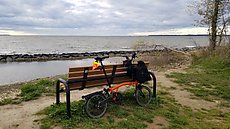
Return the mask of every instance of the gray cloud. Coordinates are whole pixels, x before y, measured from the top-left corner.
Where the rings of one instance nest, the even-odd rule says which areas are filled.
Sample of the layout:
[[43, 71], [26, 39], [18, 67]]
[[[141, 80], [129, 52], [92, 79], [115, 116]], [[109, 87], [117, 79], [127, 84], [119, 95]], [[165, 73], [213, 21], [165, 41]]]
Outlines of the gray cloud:
[[88, 0], [77, 0], [79, 1], [71, 0], [0, 0], [0, 28], [6, 28], [10, 30], [39, 34], [65, 34], [88, 35], [126, 35], [137, 32], [157, 31], [187, 27], [191, 27], [194, 21], [194, 17], [189, 16], [186, 12], [186, 3], [193, 0], [173, 0], [175, 1], [167, 0], [143, 0], [139, 1], [127, 0], [102, 0], [98, 1]]

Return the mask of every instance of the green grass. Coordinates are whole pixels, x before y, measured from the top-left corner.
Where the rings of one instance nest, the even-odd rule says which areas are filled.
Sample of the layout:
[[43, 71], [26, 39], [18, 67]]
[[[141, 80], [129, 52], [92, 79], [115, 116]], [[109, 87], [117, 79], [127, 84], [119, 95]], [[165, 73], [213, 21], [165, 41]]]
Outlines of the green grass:
[[21, 92], [20, 97], [25, 101], [33, 100], [38, 98], [43, 94], [50, 95], [54, 95], [55, 93], [55, 82], [57, 81], [53, 80], [43, 79], [44, 80], [39, 80], [39, 81], [34, 83], [30, 83], [26, 84], [21, 87]]
[[43, 95], [50, 96], [55, 95], [55, 84], [56, 80], [48, 79], [43, 79], [33, 82], [31, 82], [24, 84], [20, 87], [21, 91], [21, 92], [18, 97], [17, 97], [13, 99], [8, 98], [1, 101], [0, 100], [0, 105], [12, 104], [16, 104], [20, 103], [24, 101], [34, 100], [39, 98], [39, 97]]
[[13, 100], [11, 99], [5, 99], [1, 101], [0, 102], [0, 106], [8, 104], [12, 104], [13, 102]]
[[197, 60], [193, 61], [193, 62], [192, 66], [188, 69], [187, 68], [187, 73], [173, 73], [169, 75], [168, 76], [168, 77], [175, 78], [175, 82], [180, 84], [185, 87], [184, 88], [193, 93], [197, 96], [202, 98], [206, 100], [210, 100], [211, 101], [217, 99], [223, 99], [227, 101], [230, 101], [230, 59], [225, 59], [218, 57], [210, 57], [206, 58], [201, 58]]
[[152, 122], [152, 118], [154, 117], [154, 114], [150, 114], [144, 115], [142, 115], [147, 113], [145, 112], [151, 112], [155, 106], [157, 104], [153, 104], [153, 106], [154, 107], [149, 107], [145, 109], [144, 108], [137, 105], [133, 100], [134, 99], [133, 95], [134, 94], [129, 92], [129, 94], [124, 96], [127, 99], [122, 102], [127, 104], [118, 105], [114, 104], [109, 104], [106, 115], [103, 117], [99, 119], [93, 119], [89, 118], [83, 110], [84, 101], [76, 101], [71, 103], [71, 110], [72, 118], [70, 119], [69, 120], [66, 114], [66, 107], [65, 103], [63, 103], [59, 105], [53, 105], [45, 109], [38, 114], [45, 114], [46, 116], [47, 117], [42, 120], [42, 124], [41, 128], [44, 129], [52, 127], [54, 125], [58, 125], [63, 127], [64, 128], [85, 128], [83, 129], [92, 128], [102, 128], [106, 129], [111, 128], [131, 128], [142, 129], [147, 127], [147, 125], [143, 123], [143, 121], [150, 122]]
[[194, 111], [177, 103], [170, 95], [163, 92], [158, 92], [159, 97], [153, 100], [149, 106], [145, 108], [138, 106], [133, 96], [133, 92], [130, 91], [124, 94], [124, 100], [122, 104], [118, 105], [111, 103], [109, 103], [106, 113], [102, 118], [96, 119], [89, 118], [83, 110], [84, 100], [71, 102], [71, 108], [72, 118], [68, 119], [66, 112], [66, 106], [64, 102], [59, 105], [53, 105], [44, 109], [37, 114], [46, 116], [41, 120], [41, 129], [48, 129], [57, 126], [67, 129], [77, 128], [92, 129], [96, 128], [101, 129], [106, 129], [110, 128], [117, 129], [124, 129], [122, 128], [131, 129], [142, 129], [146, 128], [150, 124], [154, 122], [154, 117], [159, 116], [164, 117], [169, 124], [165, 129], [192, 129], [190, 128], [199, 129], [212, 129], [214, 128], [219, 129], [230, 128], [229, 121], [230, 123], [230, 113], [224, 113], [220, 111], [216, 110], [205, 110], [207, 111], [200, 110]]

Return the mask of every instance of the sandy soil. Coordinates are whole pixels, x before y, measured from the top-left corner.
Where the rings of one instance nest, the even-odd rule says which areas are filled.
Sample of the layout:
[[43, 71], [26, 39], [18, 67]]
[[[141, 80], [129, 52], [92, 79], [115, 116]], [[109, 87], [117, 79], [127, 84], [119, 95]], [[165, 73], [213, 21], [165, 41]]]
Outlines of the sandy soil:
[[[21, 103], [22, 104], [14, 105], [8, 105], [0, 106], [0, 129], [26, 129], [24, 128], [33, 129], [38, 129], [39, 127], [39, 120], [41, 116], [35, 115], [37, 112], [54, 103], [55, 103], [55, 97], [53, 96], [51, 97], [41, 97], [40, 99]], [[165, 74], [167, 74], [173, 71], [179, 71], [182, 69], [173, 69], [175, 70], [170, 70], [163, 72], [157, 72], [155, 73], [157, 78], [158, 84], [160, 84], [158, 88], [162, 88], [163, 89], [165, 87], [169, 89], [169, 93], [177, 100], [177, 102], [183, 105], [190, 107], [195, 110], [196, 109], [209, 109], [215, 107], [217, 104], [213, 102], [209, 102], [204, 100], [196, 99], [192, 99], [192, 94], [188, 92], [168, 78], [165, 77]], [[163, 128], [168, 126], [169, 124], [165, 118], [159, 116], [154, 118], [154, 122], [147, 127], [150, 129], [158, 129]], [[88, 93], [93, 92], [96, 90], [101, 90], [97, 88], [90, 88], [92, 89], [88, 89], [80, 91], [72, 91], [71, 94], [71, 100], [78, 100], [82, 97], [81, 96]], [[65, 97], [63, 93], [61, 96], [61, 102], [65, 101]], [[169, 88], [171, 87], [177, 87], [175, 88]]]
[[165, 77], [165, 74], [169, 74], [171, 72], [176, 71], [178, 72], [182, 69], [175, 69], [173, 70], [169, 70], [163, 73], [164, 72], [160, 72], [156, 73], [157, 77], [157, 81], [159, 82], [162, 87], [157, 87], [159, 88], [163, 88], [165, 87], [171, 90], [168, 90], [171, 95], [176, 99], [176, 101], [184, 106], [190, 107], [190, 108], [194, 110], [199, 109], [207, 109], [207, 110], [212, 108], [216, 106], [218, 104], [213, 102], [203, 100], [201, 99], [194, 99], [195, 97], [194, 95], [186, 90], [185, 91], [182, 87], [175, 83], [171, 80], [170, 79]]
[[153, 123], [147, 125], [149, 126], [145, 129], [158, 129], [165, 128], [169, 126], [169, 122], [166, 120], [167, 119], [161, 116], [157, 116], [153, 119]]
[[[39, 120], [41, 116], [35, 115], [37, 112], [49, 106], [54, 103], [55, 103], [55, 96], [49, 97], [45, 96], [47, 97], [42, 97], [37, 100], [30, 101], [21, 103], [22, 104], [14, 105], [8, 105], [0, 106], [0, 129], [26, 129], [24, 128], [31, 129], [38, 129], [39, 127]], [[92, 89], [88, 89], [80, 91], [72, 91], [71, 94], [71, 99], [72, 101], [81, 99], [81, 96], [101, 89], [95, 88], [90, 88]], [[61, 100], [62, 102], [65, 101], [65, 97], [64, 94], [61, 94]]]

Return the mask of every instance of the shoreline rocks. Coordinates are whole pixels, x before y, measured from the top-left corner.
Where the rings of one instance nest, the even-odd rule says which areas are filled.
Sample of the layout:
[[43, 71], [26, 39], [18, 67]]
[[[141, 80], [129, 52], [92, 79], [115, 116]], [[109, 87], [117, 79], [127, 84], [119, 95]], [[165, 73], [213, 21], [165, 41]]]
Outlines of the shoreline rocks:
[[[75, 53], [56, 53], [44, 54], [46, 53], [40, 54], [10, 54], [0, 55], [0, 63], [9, 62], [21, 62], [40, 61], [59, 60], [71, 60], [88, 58], [92, 58], [98, 56], [102, 56], [107, 55], [112, 57], [121, 56], [125, 56], [131, 54], [135, 52], [140, 53], [159, 52], [165, 52], [174, 51], [171, 49], [167, 48], [163, 46], [161, 46], [158, 48], [156, 48], [160, 45], [157, 46], [157, 44], [154, 49], [148, 50], [129, 51], [107, 51], [93, 52]], [[178, 51], [189, 51], [188, 48], [184, 49], [183, 48]], [[193, 47], [192, 49], [194, 49]]]
[[112, 57], [119, 56], [123, 56], [131, 54], [135, 52], [141, 53], [163, 51], [165, 50], [144, 50], [142, 51], [110, 51], [94, 52], [76, 53], [66, 53], [48, 54], [14, 54], [4, 55], [0, 55], [0, 62], [12, 62], [33, 61], [41, 61], [58, 60], [72, 60], [76, 59], [91, 58], [98, 56], [103, 56], [107, 55]]

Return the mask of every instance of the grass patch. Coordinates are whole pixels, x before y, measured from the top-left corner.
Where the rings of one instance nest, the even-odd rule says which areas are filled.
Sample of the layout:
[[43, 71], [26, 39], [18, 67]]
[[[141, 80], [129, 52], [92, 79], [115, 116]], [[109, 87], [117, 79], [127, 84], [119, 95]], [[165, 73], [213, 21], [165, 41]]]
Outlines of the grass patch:
[[13, 99], [9, 98], [5, 99], [4, 98], [1, 102], [0, 100], [0, 106], [10, 104], [18, 104], [22, 102], [22, 100], [18, 98]]
[[[106, 115], [103, 117], [99, 119], [95, 119], [89, 118], [83, 110], [84, 101], [76, 101], [71, 103], [71, 110], [72, 118], [70, 119], [69, 120], [66, 114], [66, 107], [65, 103], [63, 103], [59, 105], [53, 105], [47, 108], [40, 112], [38, 113], [40, 114], [44, 114], [47, 116], [42, 121], [41, 129], [51, 128], [53, 126], [61, 126], [65, 129], [70, 128], [84, 128], [88, 129], [92, 128], [100, 128], [105, 129], [112, 128], [116, 129], [125, 128], [130, 128], [143, 129], [148, 126], [142, 122], [145, 121], [150, 121], [151, 123], [151, 120], [154, 116], [154, 114], [148, 115], [142, 115], [147, 113], [146, 112], [146, 111], [150, 112], [152, 108], [146, 108], [146, 110], [145, 111], [143, 107], [139, 107], [136, 103], [133, 103], [133, 93], [130, 93], [131, 97], [126, 97], [126, 95], [123, 97], [128, 98], [123, 102], [126, 103], [127, 101], [127, 105], [121, 104], [123, 105], [109, 104]], [[134, 111], [136, 110], [137, 112]]]
[[[153, 123], [154, 117], [160, 116], [166, 119], [170, 123], [166, 128], [180, 129], [189, 128], [203, 129], [204, 128], [230, 128], [229, 121], [230, 123], [230, 113], [224, 113], [220, 111], [216, 110], [212, 110], [204, 111], [200, 110], [195, 112], [189, 108], [181, 105], [176, 102], [170, 95], [163, 92], [158, 92], [160, 97], [153, 100], [147, 108], [141, 107], [137, 105], [133, 96], [133, 92], [128, 91], [124, 95], [124, 100], [121, 105], [117, 105], [113, 103], [109, 103], [106, 113], [102, 118], [96, 119], [89, 118], [83, 110], [84, 100], [71, 102], [71, 108], [72, 118], [68, 120], [66, 113], [66, 106], [64, 102], [59, 105], [53, 105], [44, 109], [40, 112], [38, 114], [46, 116], [41, 121], [41, 129], [48, 129], [57, 126], [67, 129], [77, 128], [92, 129], [96, 128], [103, 129], [113, 128], [114, 129], [124, 129], [122, 128], [131, 129], [142, 129], [146, 128]], [[159, 125], [164, 125], [164, 122]]]
[[53, 95], [55, 94], [55, 82], [57, 81], [53, 80], [43, 79], [44, 80], [40, 80], [34, 83], [30, 83], [26, 84], [21, 87], [21, 92], [20, 97], [25, 101], [33, 100], [36, 99], [42, 95], [42, 94]]
[[1, 101], [0, 102], [0, 106], [8, 104], [12, 104], [13, 102], [13, 100], [11, 99], [5, 99]]
[[218, 57], [209, 57], [205, 58], [201, 58], [194, 60], [192, 65], [187, 71], [187, 73], [173, 73], [167, 76], [172, 78], [176, 78], [175, 82], [180, 84], [184, 86], [187, 90], [193, 93], [197, 96], [206, 100], [224, 99], [228, 101], [230, 101], [230, 59]]
[[56, 80], [50, 79], [43, 79], [33, 82], [31, 82], [24, 84], [20, 87], [21, 93], [15, 98], [14, 99], [10, 98], [5, 99], [0, 101], [0, 105], [13, 104], [18, 104], [24, 101], [34, 100], [39, 98], [40, 96], [44, 95], [48, 96], [52, 96], [55, 95], [55, 84]]

